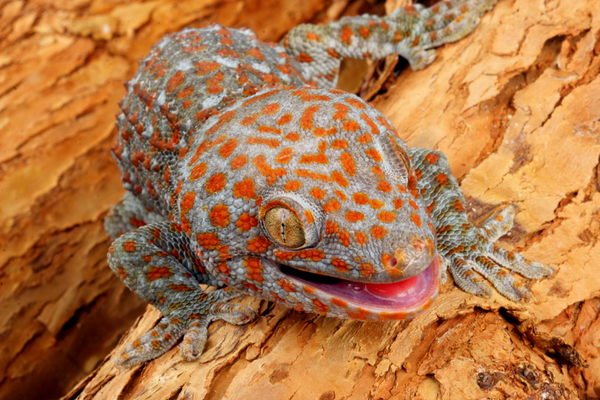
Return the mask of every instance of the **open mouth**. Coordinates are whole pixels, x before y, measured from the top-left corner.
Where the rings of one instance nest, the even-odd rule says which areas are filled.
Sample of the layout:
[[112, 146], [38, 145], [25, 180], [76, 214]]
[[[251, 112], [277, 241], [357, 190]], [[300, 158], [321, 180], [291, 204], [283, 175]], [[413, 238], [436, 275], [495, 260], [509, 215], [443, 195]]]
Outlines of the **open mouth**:
[[321, 275], [299, 270], [276, 262], [278, 270], [288, 278], [299, 283], [316, 289], [331, 297], [341, 299], [349, 304], [374, 312], [397, 313], [406, 313], [411, 317], [428, 306], [436, 296], [439, 288], [440, 278], [440, 257], [436, 255], [430, 265], [421, 273], [411, 278], [398, 282], [383, 284], [375, 284], [345, 280], [335, 277]]

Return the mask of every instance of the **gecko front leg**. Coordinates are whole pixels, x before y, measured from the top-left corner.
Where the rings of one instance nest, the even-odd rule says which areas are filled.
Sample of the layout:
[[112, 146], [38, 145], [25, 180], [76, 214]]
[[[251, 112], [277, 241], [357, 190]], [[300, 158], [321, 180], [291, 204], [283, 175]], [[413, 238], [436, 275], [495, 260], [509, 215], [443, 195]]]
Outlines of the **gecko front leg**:
[[110, 247], [108, 255], [108, 263], [111, 268], [131, 290], [135, 292], [145, 301], [159, 309], [163, 315], [161, 321], [150, 331], [127, 346], [115, 362], [117, 366], [128, 368], [132, 366], [157, 357], [167, 351], [184, 335], [181, 351], [182, 357], [188, 361], [196, 360], [202, 352], [207, 339], [207, 327], [211, 321], [221, 319], [233, 324], [244, 325], [256, 317], [254, 312], [250, 307], [226, 303], [241, 294], [230, 288], [221, 288], [209, 293], [199, 288], [199, 283], [219, 285], [205, 270], [200, 260], [192, 253], [188, 237], [178, 224], [166, 221], [144, 226], [120, 236]]

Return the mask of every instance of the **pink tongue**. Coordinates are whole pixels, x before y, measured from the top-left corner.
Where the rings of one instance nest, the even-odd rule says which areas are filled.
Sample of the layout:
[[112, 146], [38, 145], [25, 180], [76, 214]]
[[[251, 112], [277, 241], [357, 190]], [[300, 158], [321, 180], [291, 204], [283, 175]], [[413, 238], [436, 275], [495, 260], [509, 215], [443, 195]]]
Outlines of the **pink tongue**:
[[376, 296], [385, 298], [386, 297], [392, 297], [405, 296], [411, 293], [415, 287], [417, 283], [418, 277], [416, 276], [400, 282], [385, 284], [365, 284], [366, 290]]

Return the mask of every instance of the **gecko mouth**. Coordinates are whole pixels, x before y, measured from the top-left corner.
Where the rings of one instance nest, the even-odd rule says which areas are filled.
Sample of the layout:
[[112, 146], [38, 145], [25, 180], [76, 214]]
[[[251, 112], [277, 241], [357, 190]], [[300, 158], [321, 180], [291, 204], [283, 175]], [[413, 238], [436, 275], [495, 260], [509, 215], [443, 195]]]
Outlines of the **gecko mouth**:
[[437, 295], [440, 281], [440, 265], [439, 256], [436, 255], [428, 267], [419, 274], [411, 278], [398, 282], [383, 284], [375, 284], [345, 280], [340, 278], [316, 274], [304, 271], [285, 265], [273, 262], [281, 273], [291, 280], [301, 284], [306, 292], [306, 287], [316, 289], [314, 293], [319, 297], [342, 300], [350, 305], [376, 313], [397, 314], [399, 318], [390, 319], [401, 319], [414, 316], [429, 306]]

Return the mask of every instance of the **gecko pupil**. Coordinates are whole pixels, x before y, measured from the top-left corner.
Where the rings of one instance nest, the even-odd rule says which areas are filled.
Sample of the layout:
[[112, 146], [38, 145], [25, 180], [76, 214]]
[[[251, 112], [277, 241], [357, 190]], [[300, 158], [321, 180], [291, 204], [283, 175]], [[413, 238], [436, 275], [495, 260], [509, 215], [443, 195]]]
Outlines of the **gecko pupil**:
[[264, 219], [264, 225], [269, 235], [274, 242], [285, 247], [294, 249], [303, 246], [305, 243], [305, 236], [303, 227], [295, 214], [285, 207], [275, 207], [266, 212]]

